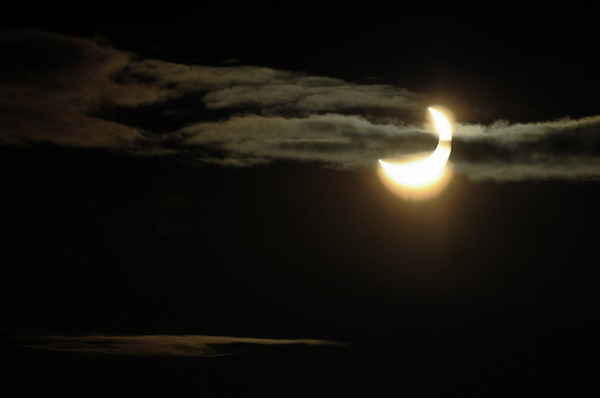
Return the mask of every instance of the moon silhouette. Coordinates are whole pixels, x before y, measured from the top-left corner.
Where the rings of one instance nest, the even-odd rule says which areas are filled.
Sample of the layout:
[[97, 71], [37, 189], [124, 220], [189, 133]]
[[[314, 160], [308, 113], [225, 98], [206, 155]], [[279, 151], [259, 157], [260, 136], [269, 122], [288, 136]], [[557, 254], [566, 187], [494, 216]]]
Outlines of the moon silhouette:
[[400, 161], [379, 159], [379, 168], [380, 176], [387, 187], [400, 196], [409, 199], [423, 199], [436, 195], [446, 186], [450, 176], [450, 171], [446, 165], [451, 151], [452, 131], [452, 126], [447, 116], [440, 110], [430, 107], [428, 109], [432, 117], [435, 129], [439, 137], [438, 144], [434, 152], [427, 156], [412, 157], [407, 160]]

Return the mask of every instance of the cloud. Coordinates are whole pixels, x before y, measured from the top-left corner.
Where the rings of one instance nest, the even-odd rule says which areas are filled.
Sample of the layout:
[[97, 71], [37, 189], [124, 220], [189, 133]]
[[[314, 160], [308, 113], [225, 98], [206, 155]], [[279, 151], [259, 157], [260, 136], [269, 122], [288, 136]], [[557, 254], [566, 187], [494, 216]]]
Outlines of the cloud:
[[413, 109], [426, 104], [425, 97], [401, 88], [380, 84], [360, 85], [333, 78], [310, 75], [256, 66], [216, 67], [174, 64], [156, 60], [145, 60], [130, 65], [129, 71], [131, 75], [153, 80], [162, 87], [173, 87], [180, 92], [207, 92], [202, 101], [209, 109], [222, 109], [252, 107], [260, 113], [272, 114], [285, 111], [298, 112], [319, 112], [346, 111], [364, 108]]
[[236, 160], [240, 166], [247, 160], [251, 164], [260, 160], [264, 162], [280, 159], [321, 162], [343, 168], [359, 168], [370, 167], [380, 157], [395, 154], [406, 154], [435, 148], [436, 140], [424, 130], [423, 126], [402, 126], [391, 124], [374, 124], [361, 117], [335, 114], [313, 115], [302, 118], [268, 117], [253, 115], [233, 118], [218, 122], [205, 122], [192, 125], [181, 130], [182, 138], [186, 145], [217, 148], [225, 155], [223, 160]]
[[[135, 154], [182, 156], [189, 160], [226, 166], [247, 167], [279, 160], [309, 161], [344, 169], [373, 168], [377, 159], [434, 150], [435, 139], [420, 119], [428, 104], [425, 96], [385, 84], [359, 84], [333, 78], [256, 66], [216, 66], [186, 65], [142, 58], [113, 48], [100, 39], [75, 38], [37, 30], [0, 31], [0, 51], [9, 55], [0, 67], [0, 144], [21, 145], [45, 141], [60, 145], [109, 148]], [[490, 125], [457, 124], [451, 159], [457, 172], [476, 180], [487, 179], [502, 181], [537, 179], [598, 179], [600, 175], [600, 115], [575, 120], [567, 119], [535, 123], [512, 123], [500, 121]]]
[[[256, 66], [239, 66], [217, 67], [175, 64], [158, 60], [144, 60], [132, 54], [117, 50], [103, 43], [101, 39], [75, 38], [38, 30], [0, 30], [0, 51], [11, 56], [0, 67], [0, 143], [25, 143], [45, 141], [63, 145], [90, 147], [132, 148], [138, 144], [157, 145], [152, 130], [98, 116], [100, 110], [108, 108], [131, 108], [160, 103], [190, 94], [201, 95], [202, 99], [198, 107], [198, 116], [203, 109], [250, 109], [257, 113], [273, 115], [285, 112], [304, 115], [315, 112], [340, 111], [350, 112], [362, 107], [387, 109], [391, 112], [415, 108], [425, 103], [422, 96], [401, 88], [384, 85], [363, 85], [346, 82], [342, 80]], [[178, 110], [165, 108], [161, 113], [167, 119]]]
[[85, 354], [119, 355], [134, 356], [161, 356], [184, 357], [213, 357], [231, 354], [242, 348], [277, 346], [332, 346], [342, 344], [334, 341], [307, 339], [268, 339], [220, 336], [190, 335], [90, 335], [86, 336], [46, 336], [36, 337], [30, 336], [22, 338], [33, 342], [22, 347]]
[[93, 117], [91, 113], [104, 102], [119, 106], [133, 106], [162, 100], [169, 96], [170, 91], [133, 82], [121, 83], [116, 81], [117, 73], [131, 62], [131, 56], [102, 44], [98, 40], [74, 38], [37, 30], [0, 31], [0, 49], [5, 56], [0, 69], [0, 140], [9, 143], [47, 141], [64, 145], [122, 147], [142, 138], [142, 132], [136, 128]]
[[[264, 117], [255, 115], [232, 118], [226, 121], [197, 123], [180, 130], [187, 146], [194, 145], [219, 149], [224, 154], [220, 163], [241, 166], [281, 159], [320, 162], [340, 168], [372, 168], [378, 158], [401, 156], [434, 149], [436, 141], [426, 125], [403, 125], [395, 123], [375, 123], [361, 117], [335, 114], [309, 115], [303, 118]], [[563, 119], [550, 122], [511, 124], [503, 121], [487, 126], [472, 124], [458, 124], [454, 135], [452, 161], [457, 172], [476, 180], [514, 181], [536, 179], [596, 179], [600, 177], [600, 115], [576, 120]]]
[[530, 179], [563, 179], [576, 180], [600, 178], [600, 115], [575, 120], [567, 118], [548, 122], [511, 124], [504, 121], [497, 122], [489, 126], [477, 125], [459, 125], [455, 134], [455, 150], [452, 159], [458, 171], [476, 180], [487, 179], [499, 181], [514, 181]]

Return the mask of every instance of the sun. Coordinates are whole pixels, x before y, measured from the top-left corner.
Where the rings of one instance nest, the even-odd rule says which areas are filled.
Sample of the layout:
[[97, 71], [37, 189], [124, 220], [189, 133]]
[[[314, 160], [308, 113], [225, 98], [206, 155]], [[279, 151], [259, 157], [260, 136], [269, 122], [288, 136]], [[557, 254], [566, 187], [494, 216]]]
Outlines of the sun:
[[447, 165], [451, 150], [452, 132], [452, 125], [447, 115], [441, 110], [431, 107], [429, 109], [433, 122], [434, 128], [439, 138], [438, 144], [434, 152], [429, 155], [414, 156], [398, 160], [385, 160], [379, 159], [379, 174], [386, 186], [396, 194], [407, 199], [425, 199], [437, 195], [448, 183], [452, 172]]

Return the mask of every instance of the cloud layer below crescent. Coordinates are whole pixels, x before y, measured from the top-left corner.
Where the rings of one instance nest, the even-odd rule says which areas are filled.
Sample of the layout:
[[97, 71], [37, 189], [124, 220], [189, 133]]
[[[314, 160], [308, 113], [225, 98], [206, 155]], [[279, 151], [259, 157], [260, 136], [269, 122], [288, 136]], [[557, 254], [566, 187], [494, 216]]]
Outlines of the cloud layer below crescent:
[[254, 348], [273, 346], [338, 346], [343, 344], [326, 340], [306, 339], [275, 339], [197, 335], [104, 335], [66, 336], [55, 335], [51, 336], [29, 336], [19, 338], [23, 342], [22, 347], [81, 354], [141, 356], [201, 357], [211, 357], [229, 355]]

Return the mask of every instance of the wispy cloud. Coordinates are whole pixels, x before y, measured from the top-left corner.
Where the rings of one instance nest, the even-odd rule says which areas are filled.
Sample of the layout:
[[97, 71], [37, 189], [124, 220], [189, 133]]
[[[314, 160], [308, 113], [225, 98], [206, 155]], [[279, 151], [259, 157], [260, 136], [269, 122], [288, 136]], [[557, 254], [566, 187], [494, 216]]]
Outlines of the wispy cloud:
[[[112, 48], [100, 39], [74, 38], [41, 31], [12, 30], [0, 32], [0, 50], [9, 56], [0, 66], [0, 144], [17, 145], [46, 141], [61, 145], [112, 148], [132, 153], [184, 155], [195, 161], [242, 167], [279, 160], [310, 161], [345, 169], [372, 168], [379, 158], [432, 150], [436, 143], [427, 126], [414, 116], [424, 114], [428, 102], [425, 96], [401, 88], [383, 84], [358, 84], [334, 78], [256, 66], [214, 66], [186, 65], [146, 59]], [[567, 119], [535, 123], [513, 123], [502, 121], [489, 125], [461, 124], [457, 126], [451, 159], [456, 171], [473, 179], [489, 179], [500, 181], [535, 179], [600, 179], [600, 115], [577, 120]], [[183, 124], [172, 123], [170, 128], [155, 129], [135, 122], [141, 118], [116, 118], [104, 110], [128, 110], [129, 114], [152, 112], [152, 118], [165, 126], [180, 110], [175, 100], [189, 97], [200, 98]]]
[[361, 85], [333, 78], [255, 66], [214, 67], [194, 65], [183, 65], [154, 60], [145, 60], [131, 63], [126, 72], [132, 77], [137, 77], [145, 80], [152, 79], [158, 86], [171, 88], [181, 93], [190, 92], [205, 92], [203, 103], [210, 109], [221, 109], [253, 107], [257, 112], [271, 114], [285, 111], [300, 112], [321, 112], [348, 111], [367, 108], [411, 109], [426, 104], [425, 97], [402, 88], [381, 84]]
[[41, 141], [48, 141], [59, 144], [89, 147], [125, 147], [135, 141], [143, 138], [142, 132], [137, 128], [93, 117], [92, 112], [104, 102], [119, 106], [133, 106], [162, 100], [171, 94], [166, 90], [132, 82], [123, 85], [115, 80], [116, 73], [126, 67], [131, 61], [130, 55], [101, 44], [96, 40], [67, 37], [61, 35], [35, 30], [0, 31], [0, 49], [4, 55], [0, 68], [0, 141], [7, 143], [23, 143]]
[[198, 123], [180, 130], [182, 141], [188, 146], [192, 146], [217, 148], [226, 155], [221, 160], [225, 162], [235, 160], [242, 166], [245, 161], [252, 162], [261, 161], [266, 162], [276, 159], [301, 160], [321, 162], [343, 168], [353, 168], [370, 167], [380, 157], [395, 154], [404, 154], [427, 150], [435, 147], [436, 141], [422, 126], [402, 126], [391, 124], [375, 124], [361, 117], [335, 114], [323, 114], [299, 118], [269, 117], [253, 115], [233, 118], [223, 121]]
[[458, 171], [468, 175], [473, 179], [489, 179], [499, 181], [512, 181], [530, 179], [600, 179], [600, 115], [579, 119], [566, 118], [548, 122], [511, 124], [505, 121], [497, 122], [489, 126], [477, 125], [459, 125], [456, 134], [455, 155], [453, 159]]
[[33, 336], [23, 337], [27, 342], [23, 347], [74, 353], [91, 354], [138, 356], [208, 357], [221, 356], [230, 354], [241, 347], [250, 348], [273, 346], [313, 346], [311, 347], [342, 345], [337, 342], [324, 340], [306, 339], [269, 339], [238, 337], [194, 335], [89, 335], [87, 336]]

